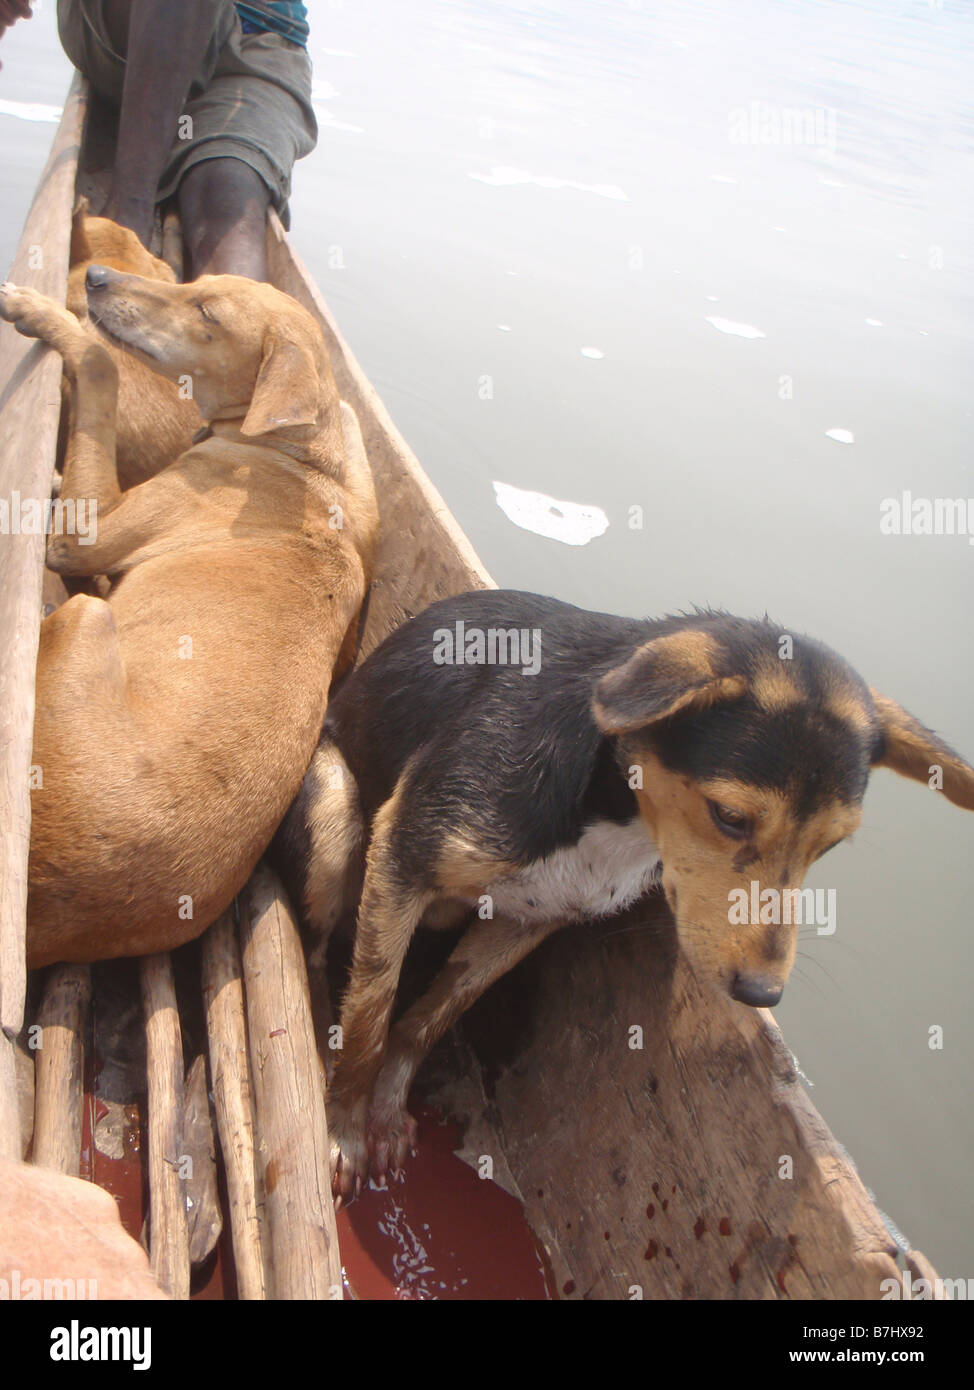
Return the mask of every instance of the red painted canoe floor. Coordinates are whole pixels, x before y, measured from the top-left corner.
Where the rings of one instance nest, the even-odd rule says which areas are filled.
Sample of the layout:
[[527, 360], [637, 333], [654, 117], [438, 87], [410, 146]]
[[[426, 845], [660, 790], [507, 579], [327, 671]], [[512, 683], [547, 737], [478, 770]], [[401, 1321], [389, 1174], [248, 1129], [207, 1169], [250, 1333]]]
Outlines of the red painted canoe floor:
[[[409, 1161], [405, 1177], [384, 1190], [366, 1189], [358, 1200], [339, 1212], [338, 1223], [347, 1297], [364, 1301], [427, 1300], [550, 1300], [553, 1287], [539, 1243], [526, 1222], [520, 1204], [489, 1179], [483, 1179], [453, 1152], [459, 1142], [459, 1128], [427, 1107], [418, 1107], [418, 1152]], [[81, 1176], [96, 1182], [115, 1197], [125, 1229], [138, 1241], [145, 1218], [147, 1182], [138, 1108], [131, 1106], [122, 1159], [108, 1159], [92, 1145], [92, 1130], [103, 1108], [88, 1084], [83, 1128]], [[216, 1251], [203, 1269], [194, 1272], [191, 1297], [195, 1300], [234, 1298], [236, 1291], [224, 1193], [225, 1227]]]
[[457, 1125], [442, 1121], [434, 1111], [421, 1106], [414, 1111], [419, 1122], [418, 1151], [408, 1162], [404, 1178], [385, 1190], [369, 1189], [338, 1216], [339, 1237], [350, 1296], [364, 1300], [543, 1300], [551, 1297], [542, 1252], [524, 1217], [520, 1204], [492, 1181], [482, 1178], [453, 1152], [460, 1140]]

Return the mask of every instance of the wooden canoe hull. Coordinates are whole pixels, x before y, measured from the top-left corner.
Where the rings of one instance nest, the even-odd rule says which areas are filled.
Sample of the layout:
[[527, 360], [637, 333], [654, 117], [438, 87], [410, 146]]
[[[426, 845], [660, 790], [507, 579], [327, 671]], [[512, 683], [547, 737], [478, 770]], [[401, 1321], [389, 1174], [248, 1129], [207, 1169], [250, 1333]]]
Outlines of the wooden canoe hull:
[[[877, 1299], [884, 1279], [899, 1279], [895, 1245], [852, 1165], [803, 1090], [795, 1065], [770, 1014], [702, 993], [676, 950], [673, 925], [658, 904], [650, 901], [617, 920], [563, 931], [495, 986], [431, 1060], [421, 1078], [434, 1101], [467, 1123], [463, 1152], [473, 1161], [490, 1156], [496, 1178], [523, 1201], [529, 1221], [547, 1248], [560, 1296], [596, 1298]], [[276, 216], [267, 228], [271, 279], [311, 309], [322, 325], [341, 395], [358, 413], [375, 479], [382, 521], [378, 563], [362, 640], [365, 655], [402, 621], [441, 597], [493, 582], [400, 434], [350, 350]], [[0, 721], [0, 813], [3, 829], [0, 875], [0, 997], [7, 1034], [0, 1041], [0, 1153], [18, 1150], [11, 1036], [22, 1026], [23, 944], [29, 806], [26, 791], [43, 558], [39, 537], [16, 546], [0, 546]], [[4, 453], [0, 493], [48, 494], [56, 442], [59, 366], [54, 355], [5, 331], [0, 334], [0, 405]], [[10, 277], [64, 295], [68, 228], [86, 102], [76, 82]], [[43, 268], [31, 267], [30, 246], [44, 246]], [[98, 181], [81, 171], [78, 188], [89, 193]]]

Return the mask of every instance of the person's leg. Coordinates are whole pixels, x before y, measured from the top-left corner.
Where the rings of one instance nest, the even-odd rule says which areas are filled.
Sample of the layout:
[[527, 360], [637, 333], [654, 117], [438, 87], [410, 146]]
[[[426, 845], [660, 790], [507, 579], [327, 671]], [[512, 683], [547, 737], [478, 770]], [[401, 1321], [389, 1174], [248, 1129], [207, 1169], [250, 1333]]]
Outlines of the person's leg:
[[219, 157], [196, 163], [187, 171], [179, 185], [178, 200], [185, 244], [189, 255], [188, 278], [194, 279], [203, 274], [231, 273], [262, 281], [267, 279], [266, 246], [266, 219], [271, 194], [262, 178], [243, 160], [230, 157]]
[[159, 200], [177, 197], [187, 254], [187, 274], [196, 277], [205, 273], [234, 273], [266, 280], [266, 218], [269, 205], [276, 209], [287, 226], [287, 203], [292, 165], [314, 147], [317, 129], [311, 98], [311, 65], [306, 50], [272, 33], [243, 34], [238, 25], [222, 46], [213, 73], [204, 90], [192, 95], [186, 110], [192, 121], [192, 141], [176, 142], [158, 190]]
[[126, 70], [120, 112], [113, 186], [104, 214], [135, 231], [146, 245], [151, 235], [158, 183], [168, 161], [191, 86], [200, 73], [212, 39], [221, 5], [215, 0], [123, 0], [108, 0], [104, 16], [115, 51], [126, 56]]

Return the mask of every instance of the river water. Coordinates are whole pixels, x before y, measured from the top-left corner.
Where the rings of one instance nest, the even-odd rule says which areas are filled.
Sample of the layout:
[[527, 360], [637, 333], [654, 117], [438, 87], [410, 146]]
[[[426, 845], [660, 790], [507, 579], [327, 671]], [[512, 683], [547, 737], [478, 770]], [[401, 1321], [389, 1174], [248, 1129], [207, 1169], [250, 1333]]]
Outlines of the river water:
[[[545, 591], [593, 608], [649, 616], [709, 603], [816, 636], [842, 652], [868, 680], [974, 757], [972, 546], [967, 534], [883, 534], [892, 499], [972, 498], [972, 78], [974, 9], [948, 0], [784, 0], [485, 3], [481, 0], [353, 0], [311, 3], [320, 145], [295, 173], [294, 238], [380, 394], [499, 584]], [[809, 937], [777, 1016], [813, 1087], [811, 1094], [883, 1209], [948, 1278], [974, 1276], [969, 1168], [974, 1154], [972, 979], [973, 820], [925, 789], [877, 771], [860, 833], [812, 872], [810, 885], [836, 889], [837, 931]], [[68, 76], [48, 1], [0, 42], [0, 260], [8, 266], [54, 128], [44, 107], [60, 106]]]

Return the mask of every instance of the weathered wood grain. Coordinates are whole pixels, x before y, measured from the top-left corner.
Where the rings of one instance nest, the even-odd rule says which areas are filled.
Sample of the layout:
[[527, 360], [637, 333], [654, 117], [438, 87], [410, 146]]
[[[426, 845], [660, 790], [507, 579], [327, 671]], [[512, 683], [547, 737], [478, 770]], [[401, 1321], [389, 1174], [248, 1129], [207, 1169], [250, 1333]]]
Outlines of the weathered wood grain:
[[341, 1299], [342, 1293], [341, 1263], [331, 1188], [323, 1073], [314, 1038], [305, 963], [299, 935], [281, 887], [269, 869], [259, 866], [241, 897], [241, 933], [251, 1066], [254, 1091], [258, 1165], [266, 1205], [270, 1250], [270, 1291], [274, 1299]]
[[73, 1176], [79, 1173], [82, 1130], [84, 1083], [84, 1038], [91, 993], [90, 968], [86, 965], [57, 965], [49, 970], [37, 1021], [41, 1028], [39, 1046], [35, 1050], [35, 1114], [32, 1158], [34, 1163]]
[[549, 1250], [561, 1295], [580, 1298], [879, 1299], [881, 1279], [898, 1277], [894, 1243], [848, 1159], [803, 1091], [795, 1065], [770, 1015], [702, 992], [675, 947], [675, 932], [663, 911], [641, 906], [621, 920], [575, 928], [553, 938], [483, 999], [469, 1019], [468, 1033], [486, 1069], [492, 1113], [530, 1222]]
[[266, 1299], [266, 1283], [258, 1208], [251, 1081], [247, 1049], [246, 1022], [241, 962], [235, 931], [229, 914], [225, 914], [205, 933], [202, 943], [204, 1007], [206, 1011], [210, 1065], [218, 1132], [226, 1177], [235, 1268], [239, 1297], [246, 1300]]
[[[30, 816], [29, 787], [34, 707], [34, 677], [40, 620], [45, 536], [14, 533], [12, 526], [8, 534], [0, 534], [0, 865], [0, 1029], [12, 1036], [22, 1027], [25, 993], [25, 924]], [[51, 492], [60, 408], [61, 360], [52, 350], [17, 333], [12, 326], [0, 322], [0, 495], [14, 516], [20, 514], [19, 499], [47, 499]], [[80, 81], [76, 77], [7, 279], [32, 286], [62, 301], [66, 292], [71, 210], [84, 112]]]
[[215, 1137], [211, 1118], [205, 1057], [201, 1054], [194, 1059], [184, 1082], [184, 1152], [190, 1161], [190, 1170], [185, 1182], [190, 1264], [194, 1268], [202, 1265], [213, 1251], [222, 1232], [223, 1224], [218, 1185]]
[[0, 1030], [0, 1159], [21, 1160], [21, 1131], [15, 1054], [16, 1050], [16, 1040]]
[[141, 988], [145, 1015], [148, 1088], [148, 1156], [150, 1201], [149, 1230], [150, 1269], [164, 1291], [177, 1299], [189, 1299], [190, 1265], [185, 1183], [180, 1173], [184, 1153], [183, 1130], [184, 1108], [183, 1063], [180, 1025], [171, 962], [167, 952], [141, 958]]

